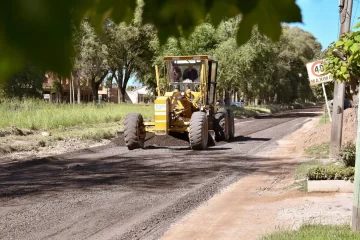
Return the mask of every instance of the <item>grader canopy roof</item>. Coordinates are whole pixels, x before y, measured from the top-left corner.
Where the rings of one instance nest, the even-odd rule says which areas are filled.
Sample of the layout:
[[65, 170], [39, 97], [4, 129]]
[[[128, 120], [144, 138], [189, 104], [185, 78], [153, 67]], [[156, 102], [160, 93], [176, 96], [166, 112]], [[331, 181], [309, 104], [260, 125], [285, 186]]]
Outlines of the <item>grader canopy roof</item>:
[[164, 60], [206, 60], [217, 61], [216, 58], [208, 55], [196, 55], [192, 56], [166, 56], [165, 55]]

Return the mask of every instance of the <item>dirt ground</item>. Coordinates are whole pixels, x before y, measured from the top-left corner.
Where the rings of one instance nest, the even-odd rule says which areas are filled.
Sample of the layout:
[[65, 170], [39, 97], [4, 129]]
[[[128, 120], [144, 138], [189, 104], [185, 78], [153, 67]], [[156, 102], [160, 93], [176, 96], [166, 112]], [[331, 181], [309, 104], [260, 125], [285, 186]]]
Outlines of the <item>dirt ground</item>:
[[[132, 239], [157, 239], [167, 230], [162, 239], [257, 239], [264, 234], [282, 229], [297, 228], [304, 223], [322, 223], [341, 224], [350, 222], [352, 203], [352, 194], [308, 194], [299, 190], [298, 184], [294, 184], [295, 170], [298, 164], [309, 160], [302, 157], [302, 152], [309, 143], [308, 138], [314, 139], [312, 144], [322, 140], [325, 131], [316, 127], [319, 118], [313, 118], [317, 109], [293, 113], [271, 118], [265, 117], [237, 122], [238, 135], [234, 143], [223, 143], [208, 152], [195, 154], [185, 147], [176, 148], [156, 147], [160, 143], [169, 143], [167, 139], [155, 142], [150, 135], [147, 143], [152, 145], [143, 150], [129, 152], [125, 147], [114, 146], [111, 144], [123, 145], [121, 136], [116, 144], [107, 140], [97, 143], [86, 143], [75, 140], [55, 143], [51, 146], [39, 147], [38, 150], [8, 154], [2, 160], [4, 172], [0, 174], [5, 193], [12, 189], [18, 192], [23, 191], [23, 196], [11, 198], [5, 197], [0, 215], [0, 236], [12, 236], [31, 239], [91, 239]], [[62, 158], [43, 158], [38, 161], [11, 163], [22, 158], [36, 158], [55, 155], [94, 146], [101, 146], [98, 151], [91, 148], [81, 154], [75, 154]], [[29, 193], [34, 187], [39, 192]], [[103, 148], [109, 144], [109, 151]], [[167, 224], [174, 222], [169, 229]]]
[[[301, 140], [297, 146], [299, 152], [313, 145], [318, 144], [325, 142], [329, 142], [331, 133], [331, 124], [332, 123], [328, 122], [320, 127], [316, 127], [312, 128], [306, 136], [306, 138], [303, 142]], [[357, 108], [349, 108], [344, 111], [343, 118], [343, 124], [342, 145], [350, 141], [354, 143], [356, 139], [357, 127]]]
[[[284, 229], [296, 229], [305, 223], [339, 224], [350, 223], [352, 204], [352, 194], [344, 193], [307, 193], [300, 191], [294, 183], [295, 179], [295, 171], [297, 164], [310, 160], [302, 158], [302, 152], [308, 144], [307, 138], [318, 139], [324, 139], [323, 135], [325, 126], [321, 129], [316, 128], [319, 118], [314, 118], [297, 131], [278, 141], [278, 147], [274, 150], [265, 154], [260, 154], [259, 157], [269, 159], [269, 161], [260, 161], [256, 163], [259, 170], [235, 183], [230, 186], [175, 224], [163, 235], [162, 240], [190, 239], [258, 239], [265, 234]], [[272, 168], [277, 162], [285, 160], [287, 164], [281, 170]], [[346, 138], [352, 134], [344, 133]], [[347, 111], [346, 116], [349, 116], [349, 111]], [[348, 127], [346, 122], [344, 127]]]

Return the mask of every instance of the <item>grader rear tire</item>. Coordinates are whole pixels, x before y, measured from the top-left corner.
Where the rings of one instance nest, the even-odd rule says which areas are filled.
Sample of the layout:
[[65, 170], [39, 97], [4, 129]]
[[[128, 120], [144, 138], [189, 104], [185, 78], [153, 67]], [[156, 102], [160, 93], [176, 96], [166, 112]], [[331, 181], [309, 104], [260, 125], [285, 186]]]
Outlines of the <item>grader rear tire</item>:
[[194, 112], [191, 117], [190, 122], [190, 130], [189, 134], [190, 146], [193, 150], [204, 150], [207, 148], [208, 144], [208, 126], [207, 117], [205, 113], [203, 112]]
[[235, 127], [234, 116], [231, 110], [230, 109], [226, 109], [227, 113], [228, 113], [229, 121], [229, 140], [232, 140], [234, 138], [235, 132]]
[[229, 117], [227, 111], [224, 109], [219, 111], [215, 114], [215, 122], [214, 126], [215, 134], [215, 140], [218, 141], [228, 141], [229, 139]]
[[124, 124], [125, 125], [124, 130], [124, 136], [126, 145], [130, 151], [138, 148], [142, 148], [144, 147], [145, 137], [146, 134], [142, 115], [138, 113], [131, 113], [126, 116]]

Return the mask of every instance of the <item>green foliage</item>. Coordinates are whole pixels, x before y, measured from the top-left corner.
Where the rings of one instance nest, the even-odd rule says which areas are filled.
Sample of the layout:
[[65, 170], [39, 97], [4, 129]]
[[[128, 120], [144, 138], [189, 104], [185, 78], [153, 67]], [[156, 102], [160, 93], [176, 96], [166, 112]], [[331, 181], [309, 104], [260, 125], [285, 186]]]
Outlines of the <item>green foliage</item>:
[[261, 240], [325, 240], [323, 239], [332, 240], [356, 240], [360, 238], [360, 234], [357, 232], [353, 232], [348, 225], [333, 226], [329, 225], [303, 225], [297, 230], [290, 230], [282, 231], [270, 234], [261, 238]]
[[309, 180], [349, 180], [353, 181], [354, 179], [354, 175], [355, 171], [354, 167], [347, 167], [332, 165], [328, 165], [326, 166], [317, 166], [309, 169], [307, 176]]
[[72, 74], [75, 81], [79, 84], [81, 80], [89, 80], [93, 93], [94, 98], [93, 100], [95, 103], [98, 99], [98, 94], [97, 94], [99, 86], [104, 80], [109, 72], [109, 53], [108, 46], [104, 43], [103, 39], [98, 36], [95, 31], [90, 21], [87, 19], [81, 22], [81, 24], [79, 29], [75, 32], [76, 40], [75, 45], [75, 49], [77, 54], [74, 58], [74, 66]]
[[256, 98], [261, 100], [266, 103], [286, 103], [293, 102], [298, 99], [302, 101], [312, 99], [313, 95], [309, 86], [305, 64], [320, 53], [321, 46], [311, 34], [296, 27], [284, 26], [282, 35], [278, 43], [273, 43], [267, 38], [260, 35], [257, 29], [254, 30], [249, 42], [238, 48], [235, 40], [230, 33], [228, 39], [224, 41], [226, 34], [219, 34], [224, 32], [224, 27], [219, 26], [218, 35], [223, 42], [220, 42], [214, 52], [214, 54], [219, 61], [218, 82], [219, 89], [236, 89], [245, 99], [245, 101]]
[[358, 85], [360, 70], [360, 31], [354, 31], [342, 35], [340, 39], [332, 44], [328, 47], [326, 55], [327, 61], [325, 65], [325, 70], [331, 74], [331, 76], [339, 82], [347, 81], [351, 91], [347, 93], [347, 97], [351, 99], [351, 97], [355, 92]]
[[54, 104], [45, 102], [41, 100], [30, 100], [28, 99], [24, 101], [12, 100], [3, 101], [0, 106], [0, 129], [6, 129], [12, 126], [15, 126], [19, 128], [48, 130], [76, 126], [76, 125], [91, 124], [122, 121], [128, 112], [138, 112], [143, 114], [144, 119], [149, 120], [153, 120], [154, 116], [153, 105], [114, 104], [101, 104], [97, 105], [91, 104]]
[[[102, 32], [104, 20], [111, 17], [117, 24], [123, 21], [129, 23], [133, 18], [136, 5], [136, 1], [132, 0], [121, 1], [117, 0], [98, 1], [94, 0], [84, 0], [74, 1], [70, 0], [56, 1], [39, 0], [35, 1], [7, 0], [3, 4], [0, 10], [0, 82], [2, 82], [22, 66], [26, 59], [43, 68], [69, 77], [72, 67], [74, 54], [73, 43], [73, 24], [77, 29], [85, 16], [90, 18], [97, 32]], [[169, 0], [165, 1], [159, 0], [146, 0], [142, 15], [145, 23], [152, 23], [158, 31], [160, 42], [164, 43], [169, 36], [178, 37], [182, 35], [188, 36], [199, 23], [205, 22], [209, 15], [215, 25], [219, 24], [222, 19], [242, 15], [242, 20], [237, 35], [238, 44], [245, 43], [250, 37], [253, 26], [257, 25], [260, 32], [275, 40], [279, 38], [281, 31], [281, 22], [301, 22], [301, 15], [300, 8], [296, 5], [295, 0], [281, 0], [275, 2], [271, 0], [255, 0], [251, 1], [239, 0], [222, 1], [218, 0], [189, 0], [180, 4], [178, 0]], [[45, 57], [50, 53], [53, 57]]]
[[351, 142], [347, 142], [341, 149], [340, 153], [340, 157], [343, 162], [345, 166], [351, 167], [355, 167], [356, 153], [356, 146], [355, 144]]
[[295, 181], [291, 186], [291, 187], [295, 187], [299, 190], [304, 191], [302, 192], [307, 192], [307, 182], [306, 180], [309, 169], [315, 166], [321, 166], [323, 165], [322, 162], [318, 161], [310, 161], [308, 162], [304, 162], [298, 165], [296, 169], [295, 176]]
[[43, 71], [39, 70], [34, 66], [30, 63], [26, 63], [23, 69], [15, 74], [11, 77], [3, 84], [2, 89], [3, 95], [7, 98], [19, 98], [19, 99], [28, 97], [29, 98], [42, 98], [42, 85], [45, 80], [45, 75]]
[[[328, 60], [325, 66], [326, 71], [328, 71], [334, 78], [340, 82], [349, 80], [350, 76], [358, 76], [360, 72], [359, 64], [360, 62], [360, 31], [357, 31], [344, 34], [341, 37], [338, 41], [331, 44], [328, 49], [326, 56]], [[341, 54], [334, 54], [334, 50], [339, 52]]]
[[315, 145], [308, 147], [310, 148], [305, 149], [304, 154], [307, 157], [315, 158], [317, 159], [324, 158], [328, 158], [329, 154], [329, 142], [325, 142], [320, 144], [315, 144]]
[[105, 26], [105, 42], [108, 47], [109, 55], [108, 61], [109, 63], [109, 70], [112, 74], [112, 76], [116, 81], [118, 88], [121, 90], [123, 103], [125, 95], [124, 95], [129, 79], [133, 76], [144, 81], [141, 82], [150, 83], [150, 78], [154, 78], [152, 73], [154, 72], [151, 63], [155, 53], [155, 46], [154, 46], [156, 39], [155, 29], [150, 25], [141, 25], [142, 20], [140, 15], [142, 10], [142, 4], [137, 9], [135, 17], [129, 26], [123, 23], [118, 25], [109, 20]]
[[[317, 84], [319, 85], [311, 86], [311, 88], [312, 92], [315, 98], [319, 101], [325, 101], [324, 96], [324, 94], [323, 89], [321, 84]], [[334, 82], [326, 82], [328, 83], [324, 83], [325, 87], [325, 88], [327, 95], [328, 100], [333, 99], [334, 86]]]
[[298, 180], [303, 179], [307, 177], [307, 174], [309, 170], [310, 169], [317, 166], [322, 166], [323, 164], [319, 161], [309, 161], [311, 162], [307, 162], [301, 163], [296, 169], [296, 171], [295, 176], [296, 174], [295, 180]]

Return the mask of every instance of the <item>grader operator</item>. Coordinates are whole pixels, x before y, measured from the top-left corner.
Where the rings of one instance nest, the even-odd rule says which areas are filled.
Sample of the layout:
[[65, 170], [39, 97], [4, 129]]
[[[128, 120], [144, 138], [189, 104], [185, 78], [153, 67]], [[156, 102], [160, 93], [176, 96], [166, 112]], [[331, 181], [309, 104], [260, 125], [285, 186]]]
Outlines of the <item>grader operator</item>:
[[221, 141], [223, 140], [228, 141], [234, 137], [235, 128], [233, 115], [230, 109], [224, 109], [216, 104], [216, 86], [218, 62], [214, 57], [203, 55], [195, 56], [172, 56], [164, 57], [163, 75], [160, 77], [158, 66], [155, 66], [157, 86], [157, 96], [154, 106], [154, 122], [144, 122], [141, 114], [137, 113], [131, 113], [126, 116], [125, 121], [124, 136], [127, 147], [131, 150], [144, 147], [145, 138], [147, 132], [151, 132], [157, 135], [167, 135], [173, 133], [184, 133], [188, 134], [190, 147], [194, 150], [206, 150], [210, 142]]

